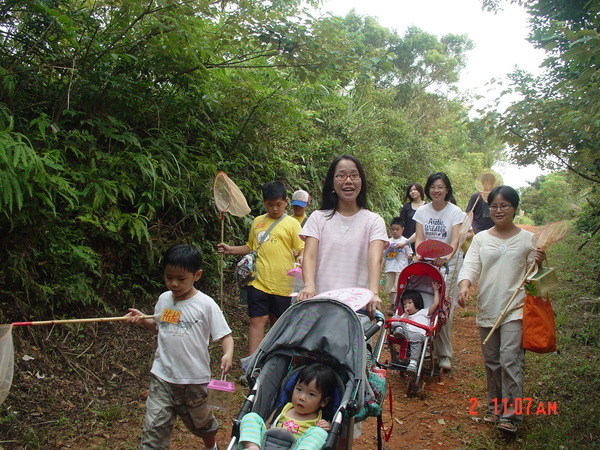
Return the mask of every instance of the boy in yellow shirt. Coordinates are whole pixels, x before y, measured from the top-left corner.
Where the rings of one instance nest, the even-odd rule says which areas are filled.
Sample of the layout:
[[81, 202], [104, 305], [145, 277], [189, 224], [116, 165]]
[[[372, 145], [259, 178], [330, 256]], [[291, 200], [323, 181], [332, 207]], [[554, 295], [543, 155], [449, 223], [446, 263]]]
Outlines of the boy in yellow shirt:
[[[251, 227], [247, 243], [241, 246], [233, 246], [223, 243], [218, 244], [217, 249], [220, 254], [229, 255], [245, 255], [253, 250], [257, 252], [256, 265], [257, 278], [249, 283], [247, 293], [250, 322], [248, 339], [249, 343], [249, 354], [254, 353], [264, 336], [264, 331], [267, 321], [271, 316], [273, 322], [290, 306], [293, 289], [293, 278], [287, 275], [288, 271], [294, 267], [295, 254], [300, 257], [304, 247], [304, 242], [299, 238], [300, 228], [299, 222], [284, 213], [288, 205], [287, 193], [284, 184], [278, 181], [266, 183], [262, 186], [263, 200], [267, 213], [255, 218]], [[276, 220], [280, 221], [269, 231], [270, 227]], [[268, 236], [262, 236], [269, 230]]]

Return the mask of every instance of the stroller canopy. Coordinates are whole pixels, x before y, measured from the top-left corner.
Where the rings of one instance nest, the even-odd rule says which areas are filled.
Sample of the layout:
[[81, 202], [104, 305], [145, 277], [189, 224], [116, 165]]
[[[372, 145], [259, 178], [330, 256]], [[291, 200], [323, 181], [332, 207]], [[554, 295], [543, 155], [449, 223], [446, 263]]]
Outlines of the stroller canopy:
[[346, 369], [350, 378], [362, 379], [366, 366], [366, 347], [362, 325], [356, 313], [350, 308], [337, 300], [320, 298], [298, 302], [286, 310], [271, 329], [249, 361], [249, 372], [254, 367], [261, 367], [267, 359], [274, 355], [287, 355], [291, 356], [307, 352], [325, 353], [335, 360]]

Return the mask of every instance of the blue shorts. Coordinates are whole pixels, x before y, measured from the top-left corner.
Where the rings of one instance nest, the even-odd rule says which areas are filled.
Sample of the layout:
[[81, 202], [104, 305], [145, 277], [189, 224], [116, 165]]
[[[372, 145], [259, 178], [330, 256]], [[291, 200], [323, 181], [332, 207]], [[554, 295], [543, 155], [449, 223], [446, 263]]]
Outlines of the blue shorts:
[[291, 304], [291, 297], [269, 294], [250, 285], [247, 289], [248, 313], [249, 317], [257, 317], [273, 315], [278, 319]]

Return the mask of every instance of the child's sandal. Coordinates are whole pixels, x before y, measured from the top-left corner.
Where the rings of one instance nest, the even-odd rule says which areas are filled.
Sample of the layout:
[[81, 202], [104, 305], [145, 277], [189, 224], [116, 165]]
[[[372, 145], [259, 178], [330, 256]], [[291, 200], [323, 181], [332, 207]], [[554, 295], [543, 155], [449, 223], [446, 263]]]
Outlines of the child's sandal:
[[501, 431], [511, 434], [516, 434], [518, 429], [516, 425], [514, 423], [504, 420], [506, 421], [501, 421], [497, 424], [497, 428]]

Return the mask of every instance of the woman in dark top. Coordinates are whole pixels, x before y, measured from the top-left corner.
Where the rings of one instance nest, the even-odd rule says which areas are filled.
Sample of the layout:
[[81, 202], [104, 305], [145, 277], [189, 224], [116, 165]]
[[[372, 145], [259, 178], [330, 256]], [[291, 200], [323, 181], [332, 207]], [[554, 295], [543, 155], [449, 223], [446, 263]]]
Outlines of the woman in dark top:
[[404, 227], [403, 236], [409, 240], [414, 252], [414, 243], [416, 238], [415, 233], [416, 228], [413, 217], [417, 209], [425, 204], [424, 200], [425, 196], [423, 188], [417, 181], [409, 184], [406, 191], [406, 197], [407, 203], [404, 204], [399, 216], [404, 220]]

